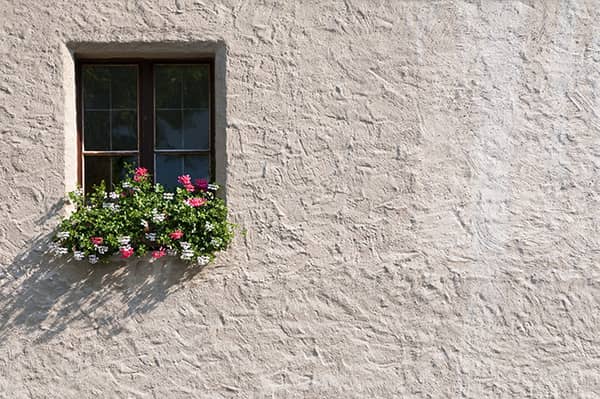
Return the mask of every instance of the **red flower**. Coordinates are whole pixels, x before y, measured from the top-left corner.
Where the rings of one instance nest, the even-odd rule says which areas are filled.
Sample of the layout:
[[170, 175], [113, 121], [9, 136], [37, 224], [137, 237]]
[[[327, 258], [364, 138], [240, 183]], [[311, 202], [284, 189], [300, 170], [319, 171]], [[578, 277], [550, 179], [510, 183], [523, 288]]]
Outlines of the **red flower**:
[[204, 191], [206, 191], [208, 188], [208, 181], [205, 179], [195, 179], [194, 182], [195, 187], [199, 190]]
[[148, 175], [148, 171], [147, 168], [141, 167], [139, 167], [135, 169], [135, 173], [133, 179], [137, 182], [144, 180]]
[[166, 255], [166, 252], [164, 248], [160, 248], [159, 250], [153, 251], [152, 256], [153, 258], [158, 259]]
[[193, 192], [194, 190], [194, 186], [191, 184], [188, 184], [184, 185], [184, 188], [189, 192]]
[[141, 176], [147, 176], [148, 174], [148, 169], [143, 167], [137, 167], [135, 170], [135, 174]]
[[120, 249], [120, 253], [122, 258], [127, 258], [131, 257], [134, 253], [134, 248], [130, 247], [123, 247], [121, 248]]
[[186, 204], [192, 207], [198, 207], [203, 205], [208, 201], [204, 198], [194, 197], [196, 198], [190, 198], [186, 200], [185, 201]]
[[103, 243], [103, 237], [91, 237], [90, 239], [92, 243], [92, 244], [97, 245], [102, 245]]
[[177, 230], [175, 231], [170, 233], [169, 235], [171, 239], [177, 240], [181, 238], [184, 234], [181, 230]]

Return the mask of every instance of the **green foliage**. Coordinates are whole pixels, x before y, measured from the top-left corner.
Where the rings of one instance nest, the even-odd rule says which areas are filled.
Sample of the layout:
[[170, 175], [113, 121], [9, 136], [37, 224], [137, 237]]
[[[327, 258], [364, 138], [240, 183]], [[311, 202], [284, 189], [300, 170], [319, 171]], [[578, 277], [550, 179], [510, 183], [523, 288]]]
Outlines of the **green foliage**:
[[85, 197], [80, 189], [68, 195], [76, 210], [67, 218], [62, 221], [51, 245], [51, 252], [61, 256], [72, 252], [76, 260], [87, 260], [91, 263], [105, 261], [114, 254], [120, 254], [124, 259], [134, 255], [142, 256], [150, 251], [152, 257], [174, 256], [191, 263], [205, 264], [214, 258], [215, 253], [228, 247], [233, 237], [233, 225], [227, 221], [227, 209], [223, 200], [214, 195], [219, 186], [202, 181], [192, 184], [188, 175], [180, 176], [179, 181], [183, 187], [178, 187], [174, 193], [169, 193], [159, 184], [153, 184], [146, 169], [138, 168], [134, 171], [130, 169], [126, 178], [108, 194], [104, 181]]

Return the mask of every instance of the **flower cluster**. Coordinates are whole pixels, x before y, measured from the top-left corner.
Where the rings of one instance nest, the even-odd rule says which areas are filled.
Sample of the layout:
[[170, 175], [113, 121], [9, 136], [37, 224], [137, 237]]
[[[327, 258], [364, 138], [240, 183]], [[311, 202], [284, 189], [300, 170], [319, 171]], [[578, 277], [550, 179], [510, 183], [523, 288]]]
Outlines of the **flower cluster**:
[[94, 264], [116, 254], [124, 259], [151, 253], [151, 262], [166, 256], [175, 256], [187, 262], [205, 265], [213, 259], [216, 252], [227, 248], [233, 236], [233, 225], [227, 221], [227, 210], [223, 200], [214, 195], [219, 187], [203, 179], [194, 180], [188, 175], [178, 176], [179, 186], [172, 193], [159, 184], [153, 184], [147, 168], [140, 167], [130, 171], [127, 177], [107, 193], [104, 181], [85, 197], [80, 189], [68, 194], [76, 207], [75, 211], [61, 223], [59, 230], [50, 246], [50, 251], [57, 255], [73, 254], [73, 259]]

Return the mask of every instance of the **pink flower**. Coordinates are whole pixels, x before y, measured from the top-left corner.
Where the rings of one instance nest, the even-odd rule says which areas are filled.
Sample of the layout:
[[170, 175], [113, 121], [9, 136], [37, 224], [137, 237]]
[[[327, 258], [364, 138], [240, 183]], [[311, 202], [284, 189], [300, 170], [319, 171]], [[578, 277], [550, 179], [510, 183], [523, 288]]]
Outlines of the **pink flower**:
[[204, 191], [206, 191], [208, 188], [208, 181], [205, 179], [195, 179], [194, 182], [195, 187], [199, 190]]
[[166, 255], [166, 253], [165, 249], [161, 247], [159, 250], [153, 251], [152, 256], [154, 259], [158, 259]]
[[191, 178], [189, 174], [185, 174], [187, 175], [182, 175], [178, 177], [178, 182], [183, 185], [187, 185], [191, 184]]
[[103, 237], [91, 237], [90, 239], [92, 243], [92, 244], [97, 245], [102, 245], [103, 243]]
[[178, 182], [183, 185], [185, 189], [189, 192], [193, 192], [194, 191], [194, 187], [192, 183], [191, 182], [191, 178], [189, 174], [185, 174], [187, 175], [182, 175], [178, 177]]
[[186, 204], [192, 207], [198, 207], [203, 205], [208, 201], [204, 198], [194, 197], [196, 198], [190, 198], [186, 200], [185, 201]]
[[131, 257], [134, 253], [134, 248], [130, 247], [123, 247], [121, 248], [120, 249], [120, 253], [122, 258], [127, 258]]
[[135, 169], [135, 173], [133, 179], [137, 182], [144, 180], [148, 175], [148, 169], [143, 167], [139, 167]]
[[175, 231], [170, 233], [169, 235], [171, 239], [177, 240], [181, 238], [184, 234], [181, 230], [175, 230]]

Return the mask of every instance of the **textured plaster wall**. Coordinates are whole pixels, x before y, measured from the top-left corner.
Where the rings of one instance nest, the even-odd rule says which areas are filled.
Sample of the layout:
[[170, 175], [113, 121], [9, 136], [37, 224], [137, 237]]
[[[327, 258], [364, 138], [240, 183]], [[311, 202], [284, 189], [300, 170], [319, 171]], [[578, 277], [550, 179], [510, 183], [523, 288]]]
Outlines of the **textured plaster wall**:
[[[224, 398], [563, 397], [594, 398], [600, 396], [599, 170], [600, 166], [600, 1], [366, 1], [316, 1], [100, 0], [94, 1], [0, 0], [0, 398]], [[220, 71], [223, 84], [222, 168], [232, 219], [249, 232], [212, 266], [201, 271], [176, 265], [137, 263], [96, 268], [46, 259], [39, 250], [60, 217], [65, 185], [72, 180], [72, 82], [69, 77], [69, 50], [78, 43], [165, 43], [222, 43], [225, 58]]]

